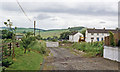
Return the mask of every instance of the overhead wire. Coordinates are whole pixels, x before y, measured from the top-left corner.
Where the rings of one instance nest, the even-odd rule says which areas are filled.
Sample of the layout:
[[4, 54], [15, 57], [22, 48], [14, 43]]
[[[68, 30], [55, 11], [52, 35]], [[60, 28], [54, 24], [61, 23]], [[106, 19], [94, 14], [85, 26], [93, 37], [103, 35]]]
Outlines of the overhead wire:
[[31, 23], [33, 21], [28, 17], [26, 13], [18, 1], [19, 0], [15, 0], [17, 1], [17, 3], [24, 14]]

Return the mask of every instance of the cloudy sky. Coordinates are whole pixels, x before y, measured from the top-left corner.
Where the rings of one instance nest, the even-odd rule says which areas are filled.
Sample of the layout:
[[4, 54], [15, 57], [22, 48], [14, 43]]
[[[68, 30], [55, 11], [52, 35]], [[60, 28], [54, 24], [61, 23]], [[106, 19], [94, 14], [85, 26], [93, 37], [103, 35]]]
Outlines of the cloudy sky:
[[74, 0], [63, 0], [59, 1], [51, 0], [53, 1], [47, 0], [43, 1], [41, 0], [37, 1], [39, 0], [33, 1], [35, 0], [23, 0], [25, 1], [18, 0], [20, 4], [29, 18], [31, 20], [28, 20], [28, 19], [24, 14], [17, 3], [16, 0], [14, 0], [8, 1], [10, 2], [4, 0], [0, 2], [0, 23], [1, 23], [0, 27], [5, 26], [3, 23], [5, 21], [9, 18], [13, 23], [13, 25], [19, 27], [23, 27], [32, 28], [33, 26], [33, 21], [36, 20], [36, 27], [42, 29], [62, 29], [70, 27], [83, 26], [89, 28], [105, 28], [114, 28], [118, 27], [118, 1], [116, 0], [103, 0], [105, 1], [99, 0], [95, 0], [97, 1], [92, 0], [92, 3], [90, 0], [82, 1], [78, 0], [80, 1]]

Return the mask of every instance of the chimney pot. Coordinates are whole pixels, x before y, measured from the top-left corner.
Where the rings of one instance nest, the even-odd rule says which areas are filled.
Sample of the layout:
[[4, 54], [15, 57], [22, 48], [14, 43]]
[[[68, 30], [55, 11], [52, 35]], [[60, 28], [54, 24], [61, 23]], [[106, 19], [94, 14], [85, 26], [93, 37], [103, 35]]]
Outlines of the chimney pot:
[[105, 31], [105, 28], [104, 29]]

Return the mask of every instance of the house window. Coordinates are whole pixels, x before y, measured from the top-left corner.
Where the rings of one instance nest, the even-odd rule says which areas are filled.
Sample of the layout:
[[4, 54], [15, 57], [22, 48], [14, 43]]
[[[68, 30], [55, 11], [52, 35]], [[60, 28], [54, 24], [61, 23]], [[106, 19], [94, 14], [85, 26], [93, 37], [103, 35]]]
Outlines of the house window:
[[99, 33], [96, 34], [99, 35]]
[[101, 34], [104, 35], [104, 33]]
[[94, 35], [94, 33], [91, 33], [91, 35]]
[[95, 37], [91, 37], [91, 42], [93, 42], [94, 38]]
[[91, 39], [94, 39], [94, 37], [91, 37]]
[[101, 38], [101, 41], [103, 41], [103, 38]]
[[97, 41], [99, 41], [99, 38], [97, 38]]

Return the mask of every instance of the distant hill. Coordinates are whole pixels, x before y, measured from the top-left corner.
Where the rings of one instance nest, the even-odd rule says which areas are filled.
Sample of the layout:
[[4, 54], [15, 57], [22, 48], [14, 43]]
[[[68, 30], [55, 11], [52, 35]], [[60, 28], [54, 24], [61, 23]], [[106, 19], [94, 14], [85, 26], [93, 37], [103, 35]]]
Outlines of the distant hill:
[[[59, 37], [62, 32], [69, 31], [76, 30], [80, 32], [82, 30], [86, 28], [84, 27], [70, 27], [72, 28], [64, 29], [52, 29], [48, 30], [40, 29], [36, 28], [36, 34], [39, 34], [39, 29], [40, 31], [41, 36], [45, 38], [54, 36], [58, 36]], [[34, 28], [17, 28], [16, 33], [30, 32], [33, 32], [34, 30]], [[5, 29], [7, 29], [7, 27], [0, 27], [0, 28]]]
[[83, 29], [84, 28], [86, 27], [81, 27], [83, 26], [79, 27], [73, 27], [69, 28], [71, 27], [67, 28], [72, 31], [79, 31]]

